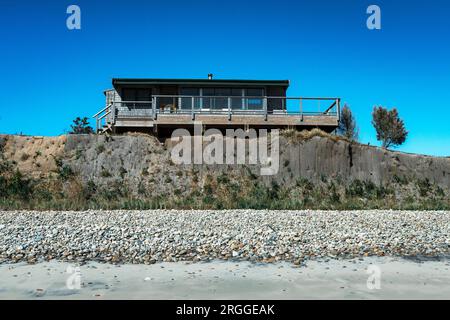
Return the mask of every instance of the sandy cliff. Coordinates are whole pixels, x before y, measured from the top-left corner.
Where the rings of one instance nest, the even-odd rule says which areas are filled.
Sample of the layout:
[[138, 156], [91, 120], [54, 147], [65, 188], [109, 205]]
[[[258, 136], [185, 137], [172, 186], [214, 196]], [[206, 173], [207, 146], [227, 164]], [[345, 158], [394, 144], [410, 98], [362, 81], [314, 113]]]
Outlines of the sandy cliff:
[[237, 189], [244, 187], [244, 181], [256, 181], [262, 185], [288, 188], [298, 186], [306, 181], [312, 185], [329, 184], [336, 185], [339, 193], [356, 182], [365, 184], [369, 183], [370, 188], [392, 188], [397, 195], [405, 190], [412, 191], [407, 195], [426, 194], [428, 189], [436, 191], [442, 195], [447, 195], [450, 190], [450, 158], [401, 153], [356, 143], [351, 143], [343, 139], [318, 132], [314, 134], [286, 132], [280, 136], [280, 149], [279, 172], [272, 176], [260, 176], [260, 165], [178, 165], [173, 163], [170, 152], [173, 144], [168, 141], [164, 143], [152, 136], [140, 134], [133, 134], [113, 136], [95, 135], [71, 135], [55, 137], [39, 137], [4, 135], [0, 137], [3, 161], [8, 161], [14, 169], [18, 169], [24, 176], [39, 180], [76, 177], [83, 186], [89, 183], [108, 188], [114, 185], [114, 190], [122, 188], [132, 195], [186, 195], [196, 190], [203, 192], [206, 184], [210, 184], [214, 190], [226, 184], [238, 183]]

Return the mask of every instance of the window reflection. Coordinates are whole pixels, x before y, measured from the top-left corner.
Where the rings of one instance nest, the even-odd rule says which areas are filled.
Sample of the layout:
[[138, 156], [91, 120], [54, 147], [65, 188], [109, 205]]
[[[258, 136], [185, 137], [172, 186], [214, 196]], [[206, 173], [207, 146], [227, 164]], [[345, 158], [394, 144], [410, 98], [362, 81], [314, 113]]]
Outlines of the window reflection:
[[187, 97], [180, 98], [181, 109], [192, 109], [192, 96], [195, 96], [194, 101], [194, 108], [216, 110], [228, 109], [228, 102], [230, 96], [231, 109], [236, 110], [262, 110], [263, 106], [263, 99], [261, 98], [264, 94], [263, 88], [228, 88], [224, 87], [214, 88], [181, 88], [180, 94]]

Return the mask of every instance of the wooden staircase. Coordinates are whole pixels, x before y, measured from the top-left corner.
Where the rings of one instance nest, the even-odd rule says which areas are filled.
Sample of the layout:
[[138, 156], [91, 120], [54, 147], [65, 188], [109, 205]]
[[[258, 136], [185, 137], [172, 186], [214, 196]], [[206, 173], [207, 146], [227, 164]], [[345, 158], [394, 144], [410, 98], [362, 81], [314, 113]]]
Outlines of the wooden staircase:
[[112, 102], [105, 107], [94, 115], [93, 116], [96, 120], [96, 131], [98, 134], [109, 133], [107, 132], [112, 132], [112, 129], [113, 123], [107, 119], [105, 118], [112, 112], [111, 108], [113, 104]]

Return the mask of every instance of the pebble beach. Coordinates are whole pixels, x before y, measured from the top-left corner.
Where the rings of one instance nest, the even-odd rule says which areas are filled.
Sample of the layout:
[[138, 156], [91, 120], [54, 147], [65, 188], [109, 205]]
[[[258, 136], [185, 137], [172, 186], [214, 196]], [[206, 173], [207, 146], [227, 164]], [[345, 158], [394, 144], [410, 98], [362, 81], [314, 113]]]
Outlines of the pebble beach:
[[[5, 211], [0, 213], [0, 299], [448, 299], [450, 292], [450, 213], [442, 211], [272, 211], [238, 210], [216, 211], [187, 211], [179, 210], [125, 211], [119, 211], [49, 212]], [[378, 287], [374, 288], [368, 281], [377, 274]]]
[[56, 212], [37, 212], [15, 211], [0, 212], [0, 263], [14, 263], [21, 262], [34, 263], [53, 260], [83, 263], [90, 261], [116, 263], [151, 264], [162, 262], [226, 260], [270, 263], [284, 261], [297, 265], [312, 259], [345, 259], [374, 256], [422, 257], [428, 258], [449, 256], [450, 248], [450, 212], [434, 211], [273, 211], [238, 210], [216, 211], [187, 211], [179, 210], [125, 211], [114, 211]]

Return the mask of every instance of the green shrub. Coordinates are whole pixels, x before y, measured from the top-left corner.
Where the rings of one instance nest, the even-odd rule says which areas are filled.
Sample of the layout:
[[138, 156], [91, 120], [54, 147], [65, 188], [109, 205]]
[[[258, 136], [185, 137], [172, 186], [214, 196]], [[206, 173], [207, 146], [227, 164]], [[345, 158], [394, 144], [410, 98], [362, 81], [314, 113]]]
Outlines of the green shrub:
[[419, 190], [419, 193], [421, 197], [426, 197], [431, 189], [431, 185], [429, 180], [426, 178], [427, 179], [419, 180], [417, 182], [417, 186]]
[[48, 189], [41, 187], [40, 188], [36, 188], [33, 193], [33, 196], [34, 198], [39, 200], [40, 201], [48, 202], [52, 200], [53, 199], [53, 195], [52, 194]]
[[83, 188], [83, 198], [87, 200], [88, 200], [92, 199], [95, 195], [97, 191], [97, 187], [94, 181], [90, 180], [89, 180]]
[[445, 197], [445, 193], [443, 189], [439, 186], [436, 186], [436, 195], [439, 197]]
[[8, 181], [5, 177], [1, 176], [0, 177], [0, 198], [6, 198], [8, 195]]
[[376, 186], [373, 182], [369, 181], [362, 181], [357, 179], [352, 181], [346, 189], [346, 195], [349, 197], [357, 197], [369, 199], [382, 199], [388, 195], [393, 193], [393, 191], [382, 186]]
[[63, 162], [62, 158], [53, 156], [55, 163], [55, 164], [57, 168], [61, 168], [63, 166]]
[[138, 185], [138, 190], [137, 190], [139, 195], [143, 195], [146, 194], [146, 189], [144, 184], [141, 180]]
[[398, 146], [404, 143], [408, 135], [408, 132], [405, 128], [404, 122], [399, 117], [398, 112], [396, 108], [389, 110], [380, 106], [378, 107], [374, 107], [372, 114], [372, 123], [376, 131], [377, 135], [377, 140], [382, 141], [382, 147], [386, 148]]
[[70, 166], [66, 165], [62, 165], [59, 170], [59, 178], [64, 181], [68, 180], [70, 177], [74, 176], [74, 173]]
[[359, 180], [353, 180], [349, 185], [346, 190], [346, 194], [349, 196], [355, 196], [362, 197], [365, 195], [365, 191], [364, 184]]
[[25, 200], [29, 199], [31, 195], [33, 190], [31, 180], [24, 178], [20, 171], [16, 170], [12, 176], [7, 183], [6, 188], [7, 186], [7, 194], [13, 197], [16, 196], [21, 199]]
[[208, 195], [212, 195], [213, 194], [213, 190], [212, 185], [208, 183], [209, 184], [205, 184], [204, 187], [204, 193]]
[[314, 184], [309, 181], [308, 179], [302, 177], [296, 180], [296, 186], [299, 187], [309, 190], [313, 190], [314, 188]]
[[331, 182], [331, 184], [329, 186], [330, 201], [333, 203], [339, 203], [341, 201], [339, 193], [338, 194], [336, 186], [335, 184]]
[[95, 133], [93, 129], [89, 124], [88, 118], [86, 117], [80, 118], [82, 117], [77, 117], [77, 118], [73, 120], [73, 124], [70, 126], [71, 128], [70, 134], [90, 134]]
[[231, 181], [230, 180], [227, 174], [223, 172], [221, 175], [217, 176], [217, 183], [220, 184], [227, 184]]

